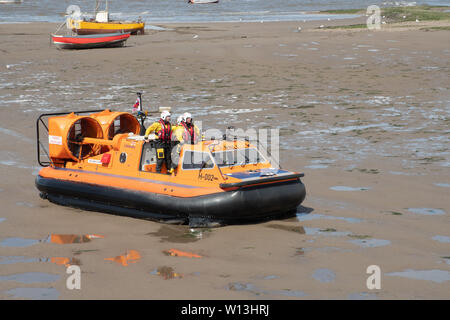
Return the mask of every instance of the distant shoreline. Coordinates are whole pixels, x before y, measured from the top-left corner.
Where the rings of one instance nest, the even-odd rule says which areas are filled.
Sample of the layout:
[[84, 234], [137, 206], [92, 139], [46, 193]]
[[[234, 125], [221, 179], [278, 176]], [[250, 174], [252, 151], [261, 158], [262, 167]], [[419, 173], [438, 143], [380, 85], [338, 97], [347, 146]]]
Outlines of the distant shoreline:
[[[267, 22], [296, 22], [328, 20], [334, 20], [353, 19], [361, 16], [361, 14], [336, 14], [318, 11], [305, 12], [301, 12], [283, 15], [273, 14], [275, 15], [259, 16], [239, 16], [223, 15], [224, 20], [217, 19], [213, 16], [209, 18], [200, 19], [196, 16], [175, 17], [171, 18], [168, 17], [162, 18], [141, 19], [147, 24], [154, 24], [159, 23], [163, 24], [190, 23], [249, 23], [256, 22], [254, 23]], [[62, 16], [59, 20], [55, 19], [18, 21], [0, 21], [0, 24], [38, 23], [60, 23], [64, 20]], [[116, 19], [119, 20], [121, 15], [112, 13], [113, 12], [109, 15], [114, 18], [119, 15]], [[124, 20], [130, 20], [129, 18]]]
[[[240, 12], [236, 14], [219, 14], [215, 16], [213, 14], [203, 17], [196, 15], [192, 15], [168, 17], [149, 17], [142, 19], [147, 25], [162, 24], [191, 24], [240, 23], [299, 22], [303, 23], [317, 21], [339, 21], [367, 17], [366, 8], [356, 8], [354, 9], [337, 9], [314, 11], [303, 11], [280, 13], [275, 12], [267, 15], [253, 15], [250, 13]], [[396, 23], [410, 21], [435, 21], [450, 20], [449, 6], [441, 6], [419, 5], [417, 6], [399, 6], [385, 7], [381, 6], [382, 23]], [[60, 23], [64, 21], [63, 15], [58, 19], [51, 17], [40, 17], [44, 20], [29, 20], [21, 21], [22, 17], [18, 16], [16, 21], [2, 21], [0, 17], [0, 25], [11, 24], [46, 23]], [[133, 15], [127, 16], [119, 12], [118, 13], [110, 12], [110, 16], [119, 20], [133, 20], [140, 15]], [[83, 13], [88, 17], [91, 15]], [[355, 26], [350, 27], [355, 28]]]

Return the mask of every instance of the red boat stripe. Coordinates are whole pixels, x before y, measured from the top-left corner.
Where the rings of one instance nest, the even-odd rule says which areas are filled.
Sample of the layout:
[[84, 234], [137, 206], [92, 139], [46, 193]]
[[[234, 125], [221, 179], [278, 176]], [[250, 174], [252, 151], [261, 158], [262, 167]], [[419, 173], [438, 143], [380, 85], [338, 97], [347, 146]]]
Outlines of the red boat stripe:
[[53, 37], [53, 41], [57, 43], [79, 44], [88, 44], [103, 43], [111, 41], [120, 40], [128, 38], [131, 35], [127, 34], [123, 34], [123, 35], [104, 37], [87, 38], [69, 37]]

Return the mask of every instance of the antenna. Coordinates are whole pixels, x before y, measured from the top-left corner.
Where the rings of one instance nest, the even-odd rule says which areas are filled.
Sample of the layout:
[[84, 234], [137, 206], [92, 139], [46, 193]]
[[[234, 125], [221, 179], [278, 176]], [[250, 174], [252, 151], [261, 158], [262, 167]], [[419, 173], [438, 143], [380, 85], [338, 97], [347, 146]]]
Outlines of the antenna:
[[144, 123], [145, 120], [147, 116], [147, 112], [144, 112], [142, 109], [143, 104], [142, 103], [142, 92], [138, 92], [135, 94], [137, 94], [139, 101], [139, 108], [136, 116], [139, 120], [141, 124], [140, 135], [144, 135], [146, 130]]
[[94, 16], [96, 16], [99, 8], [100, 2], [100, 0], [96, 0], [96, 4], [94, 14]]

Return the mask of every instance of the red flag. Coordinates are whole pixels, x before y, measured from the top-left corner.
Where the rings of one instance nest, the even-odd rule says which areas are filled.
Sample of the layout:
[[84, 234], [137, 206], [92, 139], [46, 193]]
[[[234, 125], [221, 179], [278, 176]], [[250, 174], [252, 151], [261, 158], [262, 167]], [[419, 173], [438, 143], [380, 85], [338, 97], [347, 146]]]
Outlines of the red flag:
[[140, 97], [138, 97], [133, 107], [132, 113], [133, 112], [142, 111]]

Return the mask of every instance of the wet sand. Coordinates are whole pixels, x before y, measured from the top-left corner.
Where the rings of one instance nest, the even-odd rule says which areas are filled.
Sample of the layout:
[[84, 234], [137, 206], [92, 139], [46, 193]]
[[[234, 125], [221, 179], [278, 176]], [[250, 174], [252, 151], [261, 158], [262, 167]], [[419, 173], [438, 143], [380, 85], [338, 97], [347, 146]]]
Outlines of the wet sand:
[[[146, 35], [130, 38], [124, 48], [71, 51], [60, 51], [49, 45], [49, 33], [56, 28], [55, 24], [34, 24], [0, 25], [0, 175], [0, 298], [121, 299], [450, 299], [449, 199], [449, 62], [448, 31], [426, 31], [419, 25], [385, 29], [381, 31], [318, 29], [319, 25], [331, 25], [345, 22], [307, 22], [162, 25], [167, 31], [148, 31]], [[33, 182], [38, 171], [35, 143], [35, 120], [40, 113], [105, 108], [131, 110], [137, 90], [144, 90], [144, 106], [170, 106], [176, 115], [189, 110], [204, 127], [280, 128], [281, 167], [305, 173], [307, 196], [296, 218], [255, 224], [200, 230], [62, 207], [40, 199]], [[82, 290], [66, 290], [65, 264], [80, 264], [82, 272]], [[372, 264], [381, 266], [381, 290], [368, 290], [366, 268]], [[62, 244], [48, 240], [50, 235], [101, 235], [84, 242]], [[202, 257], [175, 256], [162, 252], [172, 248]], [[361, 23], [358, 19], [345, 24]]]

